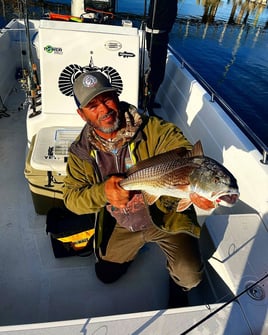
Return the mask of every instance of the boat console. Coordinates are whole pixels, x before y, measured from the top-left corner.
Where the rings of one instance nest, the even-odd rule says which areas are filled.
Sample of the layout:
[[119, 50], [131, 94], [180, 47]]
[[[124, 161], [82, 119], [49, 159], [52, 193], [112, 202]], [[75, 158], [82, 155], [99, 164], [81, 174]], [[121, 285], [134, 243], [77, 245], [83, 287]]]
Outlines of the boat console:
[[139, 72], [139, 34], [137, 28], [122, 26], [115, 26], [100, 24], [55, 21], [51, 20], [41, 20], [38, 35], [38, 41], [35, 45], [40, 58], [41, 96], [41, 106], [39, 106], [41, 112], [33, 115], [30, 107], [27, 118], [27, 131], [28, 143], [30, 143], [34, 135], [38, 133], [40, 129], [47, 127], [58, 126], [59, 128], [72, 126], [81, 127], [84, 123], [77, 114], [77, 107], [74, 101], [72, 87], [75, 80], [81, 73], [92, 70], [99, 71], [105, 74], [113, 86], [117, 88], [120, 99], [137, 106], [138, 100]]

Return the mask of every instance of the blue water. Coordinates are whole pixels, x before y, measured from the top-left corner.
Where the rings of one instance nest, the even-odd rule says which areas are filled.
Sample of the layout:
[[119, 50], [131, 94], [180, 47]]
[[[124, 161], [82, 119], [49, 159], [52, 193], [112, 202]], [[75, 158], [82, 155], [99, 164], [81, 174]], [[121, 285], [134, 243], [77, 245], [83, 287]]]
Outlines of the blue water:
[[[246, 0], [220, 1], [213, 17], [205, 17], [206, 0], [178, 0], [178, 18], [170, 35], [170, 42], [174, 49], [178, 51], [189, 64], [197, 71], [249, 126], [260, 138], [264, 143], [268, 145], [268, 65], [268, 11], [267, 6], [260, 6]], [[117, 11], [139, 14], [144, 14], [144, 0], [117, 0]], [[71, 0], [49, 0], [50, 3], [70, 4]], [[232, 17], [231, 14], [234, 2], [237, 1], [237, 6]], [[215, 4], [218, 0], [209, 0], [207, 4]], [[241, 11], [245, 4], [249, 4], [243, 13]], [[61, 10], [66, 8], [54, 7]]]
[[225, 100], [254, 131], [268, 144], [268, 117], [267, 113], [268, 89], [268, 79], [267, 75], [268, 61], [267, 46], [268, 38], [267, 31], [263, 31], [256, 37], [258, 30], [244, 26], [229, 27], [226, 30], [222, 40], [220, 40], [224, 26], [220, 26], [216, 27], [210, 26], [206, 33], [206, 38], [203, 37], [205, 27], [201, 24], [197, 33], [195, 25], [188, 28], [188, 34], [185, 38], [185, 26], [179, 25], [173, 30], [171, 38], [171, 43], [182, 55]]

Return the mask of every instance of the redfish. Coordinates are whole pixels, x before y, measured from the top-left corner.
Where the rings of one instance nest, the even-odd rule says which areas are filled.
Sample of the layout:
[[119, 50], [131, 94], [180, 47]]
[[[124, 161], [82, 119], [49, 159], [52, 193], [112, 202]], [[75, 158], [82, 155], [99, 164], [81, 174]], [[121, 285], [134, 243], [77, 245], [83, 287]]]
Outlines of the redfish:
[[239, 198], [239, 191], [236, 179], [225, 167], [213, 159], [206, 156], [204, 156], [202, 146], [199, 140], [193, 147], [192, 151], [188, 151], [184, 148], [175, 149], [155, 156], [139, 162], [128, 170], [127, 177], [120, 182], [120, 186], [126, 190], [141, 191], [148, 205], [152, 205], [160, 196], [169, 196], [179, 198], [177, 209], [180, 212], [186, 210], [189, 206], [193, 204], [204, 210], [210, 210], [216, 208], [218, 205], [230, 207], [236, 204]]

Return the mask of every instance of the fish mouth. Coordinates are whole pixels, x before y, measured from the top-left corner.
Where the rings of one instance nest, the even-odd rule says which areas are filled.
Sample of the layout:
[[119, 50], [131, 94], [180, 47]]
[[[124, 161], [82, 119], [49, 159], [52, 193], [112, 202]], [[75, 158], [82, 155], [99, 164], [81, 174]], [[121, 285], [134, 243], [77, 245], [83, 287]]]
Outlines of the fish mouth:
[[227, 207], [231, 207], [235, 205], [239, 198], [239, 193], [226, 193], [217, 197], [216, 202], [218, 205]]

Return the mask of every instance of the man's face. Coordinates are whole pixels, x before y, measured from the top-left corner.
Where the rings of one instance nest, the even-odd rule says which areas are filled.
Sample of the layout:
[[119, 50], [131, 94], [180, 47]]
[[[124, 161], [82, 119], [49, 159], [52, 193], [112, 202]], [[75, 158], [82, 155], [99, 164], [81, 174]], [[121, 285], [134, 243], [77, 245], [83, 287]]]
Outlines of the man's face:
[[102, 135], [107, 134], [111, 134], [115, 132], [119, 129], [119, 122], [120, 124], [119, 115], [119, 103], [118, 98], [115, 92], [107, 92], [99, 95], [90, 101], [85, 107], [78, 109], [78, 112], [82, 119], [94, 127], [96, 131], [100, 136], [107, 137]]

